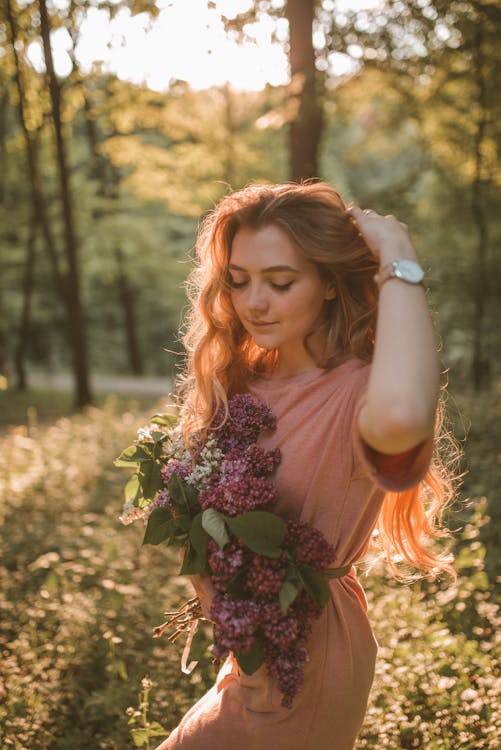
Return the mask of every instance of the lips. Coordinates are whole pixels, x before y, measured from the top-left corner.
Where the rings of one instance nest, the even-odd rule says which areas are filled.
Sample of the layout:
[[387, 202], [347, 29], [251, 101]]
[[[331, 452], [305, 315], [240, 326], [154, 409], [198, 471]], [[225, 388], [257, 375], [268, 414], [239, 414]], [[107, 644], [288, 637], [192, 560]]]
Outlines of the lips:
[[250, 325], [256, 327], [268, 327], [275, 324], [275, 322], [259, 321], [251, 321], [253, 320], [249, 321]]

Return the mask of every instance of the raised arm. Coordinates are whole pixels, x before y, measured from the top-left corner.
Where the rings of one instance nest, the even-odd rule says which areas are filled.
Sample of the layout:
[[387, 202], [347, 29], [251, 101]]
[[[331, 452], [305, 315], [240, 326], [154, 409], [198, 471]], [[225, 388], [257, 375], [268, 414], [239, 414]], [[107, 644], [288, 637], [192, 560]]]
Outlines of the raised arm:
[[[358, 425], [361, 436], [368, 445], [382, 453], [393, 454], [409, 450], [427, 438], [433, 429], [440, 386], [440, 368], [437, 341], [426, 299], [425, 289], [422, 284], [411, 284], [397, 278], [389, 278], [380, 287], [374, 355], [368, 387], [367, 401], [360, 411]], [[371, 211], [363, 211], [357, 207], [350, 207], [349, 211], [368, 245], [379, 260], [381, 270], [393, 261], [400, 259], [418, 260], [406, 227], [393, 216], [381, 216]]]

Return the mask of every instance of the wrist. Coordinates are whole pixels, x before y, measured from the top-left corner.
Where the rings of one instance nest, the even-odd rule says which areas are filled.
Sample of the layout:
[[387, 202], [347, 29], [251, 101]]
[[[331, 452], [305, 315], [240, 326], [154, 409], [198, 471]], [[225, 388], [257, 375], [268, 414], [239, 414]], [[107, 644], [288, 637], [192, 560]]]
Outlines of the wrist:
[[420, 263], [415, 249], [411, 243], [401, 243], [397, 246], [393, 247], [385, 247], [384, 250], [379, 252], [380, 269], [392, 262], [405, 259]]
[[374, 280], [380, 289], [388, 280], [395, 279], [414, 286], [423, 285], [424, 276], [424, 272], [418, 262], [412, 259], [400, 257], [381, 266], [378, 272], [374, 277]]

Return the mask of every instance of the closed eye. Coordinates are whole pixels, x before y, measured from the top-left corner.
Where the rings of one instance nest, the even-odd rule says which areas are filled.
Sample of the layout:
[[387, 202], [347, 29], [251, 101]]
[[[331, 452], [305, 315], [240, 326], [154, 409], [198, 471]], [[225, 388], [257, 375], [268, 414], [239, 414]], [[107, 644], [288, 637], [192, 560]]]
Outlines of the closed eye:
[[247, 280], [240, 282], [236, 282], [230, 275], [228, 278], [228, 282], [231, 288], [237, 289], [242, 288], [248, 283], [248, 280]]
[[[285, 292], [291, 287], [294, 281], [292, 280], [284, 284], [280, 284], [275, 282], [270, 281], [270, 286], [275, 290], [281, 292]], [[239, 289], [244, 288], [248, 284], [249, 280], [245, 280], [238, 282], [228, 275], [228, 282], [230, 287], [234, 289]]]

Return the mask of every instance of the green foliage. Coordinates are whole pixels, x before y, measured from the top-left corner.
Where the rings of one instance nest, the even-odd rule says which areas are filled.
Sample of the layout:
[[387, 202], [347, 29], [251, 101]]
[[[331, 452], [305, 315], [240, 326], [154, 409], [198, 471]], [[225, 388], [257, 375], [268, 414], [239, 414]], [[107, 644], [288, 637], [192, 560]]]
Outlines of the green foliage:
[[174, 519], [169, 509], [165, 508], [155, 508], [149, 516], [147, 526], [143, 540], [143, 544], [157, 545], [164, 541], [168, 543], [175, 534], [176, 530]]
[[126, 711], [130, 718], [128, 723], [132, 727], [131, 734], [135, 747], [144, 747], [148, 750], [150, 749], [150, 738], [166, 736], [166, 730], [157, 722], [151, 722], [148, 720], [149, 700], [149, 694], [153, 685], [152, 681], [147, 677], [142, 679], [141, 684], [141, 690], [139, 694], [139, 701], [138, 708], [135, 710], [131, 707]]
[[320, 607], [324, 607], [329, 600], [330, 596], [328, 585], [323, 576], [316, 570], [307, 565], [303, 565], [299, 567], [300, 580], [309, 594]]
[[235, 657], [239, 665], [247, 675], [252, 675], [261, 667], [264, 661], [264, 651], [263, 646], [259, 638], [256, 638], [254, 644], [248, 653], [235, 652]]
[[212, 508], [207, 508], [202, 515], [202, 525], [207, 534], [214, 539], [221, 549], [230, 541], [230, 537], [226, 528], [225, 520], [223, 514]]
[[280, 546], [284, 540], [286, 532], [285, 522], [279, 516], [263, 511], [252, 511], [232, 518], [226, 517], [225, 521], [230, 530], [248, 547], [256, 553], [277, 559], [281, 554]]
[[295, 600], [299, 592], [298, 586], [288, 580], [285, 580], [281, 587], [279, 594], [280, 607], [283, 613], [286, 614], [288, 609]]

